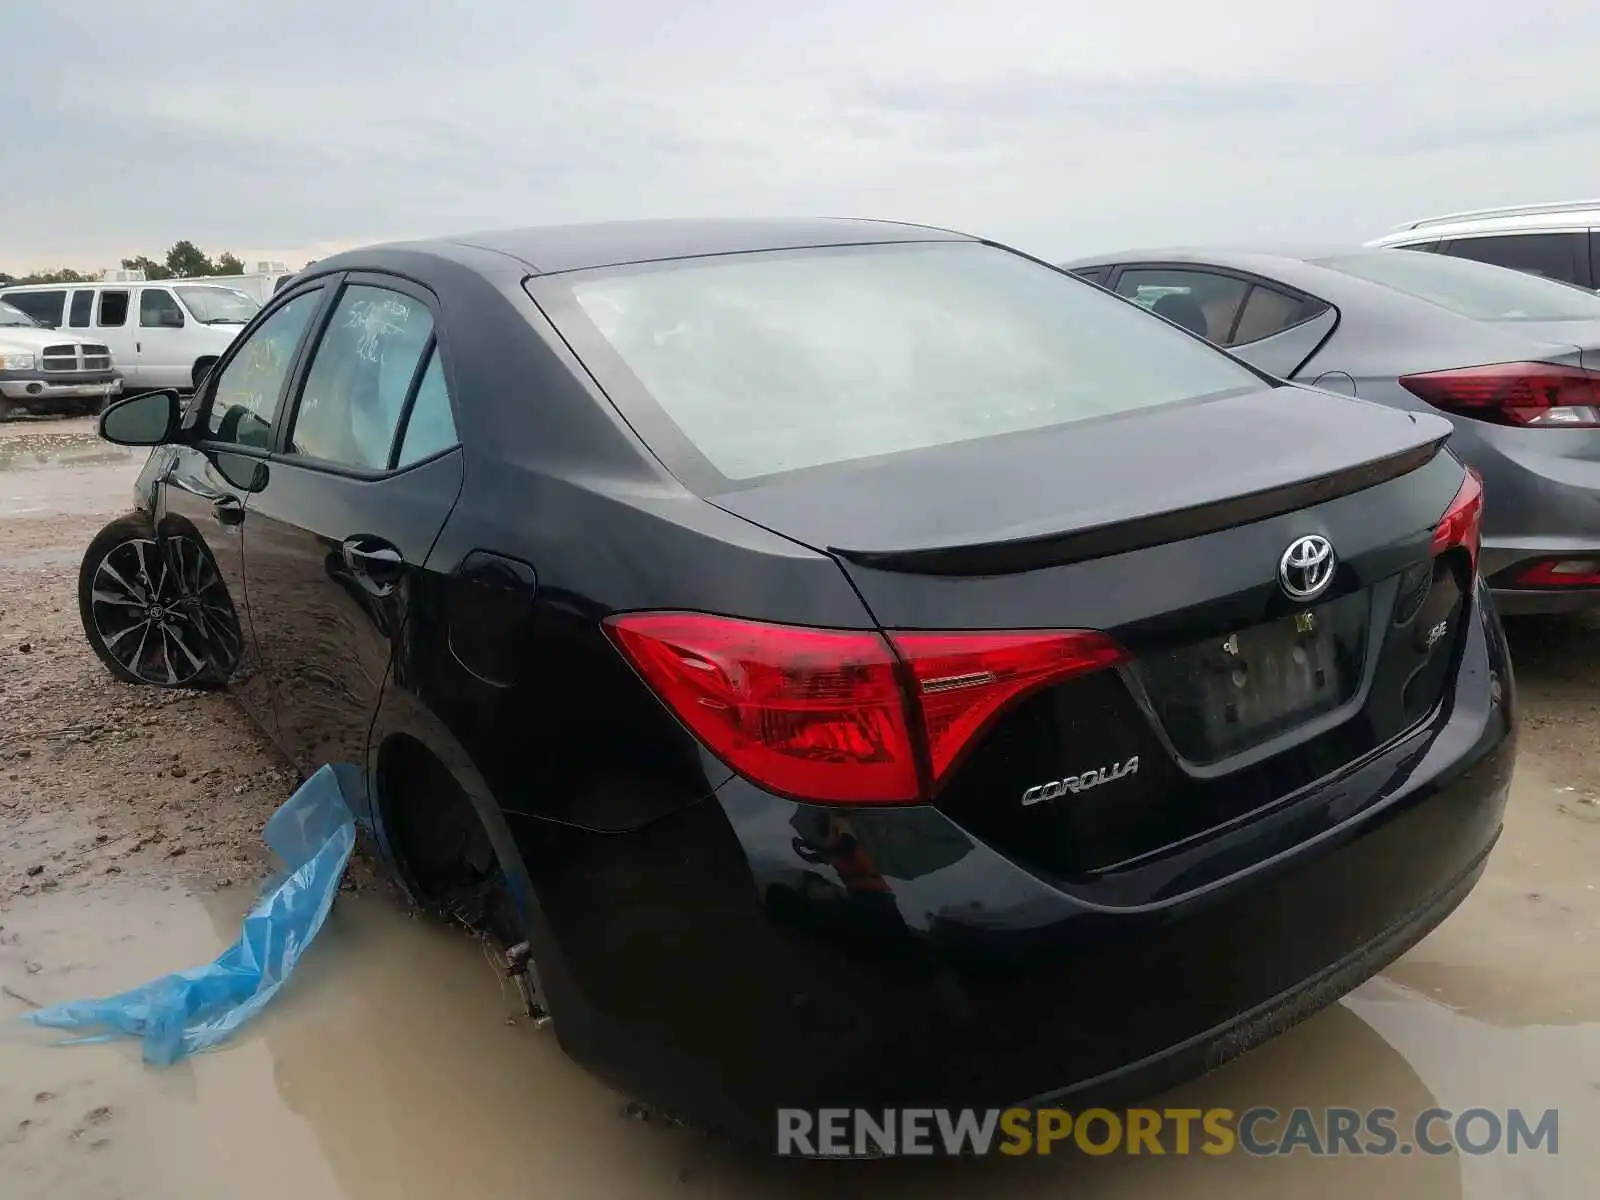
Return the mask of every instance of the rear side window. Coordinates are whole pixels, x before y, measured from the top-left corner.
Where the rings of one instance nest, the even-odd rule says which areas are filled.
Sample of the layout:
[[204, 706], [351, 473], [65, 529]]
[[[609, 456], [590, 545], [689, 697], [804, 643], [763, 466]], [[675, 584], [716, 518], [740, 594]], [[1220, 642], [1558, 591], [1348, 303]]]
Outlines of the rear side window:
[[1445, 249], [1448, 255], [1509, 268], [1564, 282], [1587, 286], [1590, 280], [1588, 258], [1588, 237], [1582, 233], [1530, 233], [1511, 235], [1450, 240]]
[[458, 439], [439, 352], [436, 346], [421, 380], [408, 417], [396, 466], [404, 468], [456, 445]]
[[1600, 297], [1582, 288], [1512, 270], [1448, 256], [1406, 254], [1388, 250], [1376, 250], [1318, 259], [1318, 265], [1394, 289], [1472, 319], [1506, 321], [1600, 320]]
[[1249, 291], [1229, 345], [1245, 345], [1279, 333], [1304, 321], [1322, 310], [1325, 306], [1315, 301], [1309, 301], [1261, 284], [1254, 284]]
[[127, 324], [130, 295], [127, 290], [102, 290], [99, 299], [99, 308], [97, 324], [101, 327], [121, 328]]
[[1151, 311], [1219, 345], [1230, 345], [1232, 333], [1250, 284], [1242, 280], [1205, 271], [1185, 268], [1136, 268], [1123, 271], [1115, 290]]
[[61, 324], [66, 293], [62, 290], [10, 293], [6, 296], [6, 301], [46, 327], [57, 329]]
[[69, 321], [70, 326], [76, 328], [86, 328], [90, 325], [94, 293], [89, 290], [79, 290], [73, 292], [70, 304]]
[[[581, 272], [529, 284], [604, 388], [657, 453], [714, 487], [784, 472], [1043, 428], [1261, 385], [1261, 379], [1229, 359], [1093, 287], [1017, 255], [975, 243], [915, 243], [729, 255]], [[694, 455], [721, 479], [706, 478]]]

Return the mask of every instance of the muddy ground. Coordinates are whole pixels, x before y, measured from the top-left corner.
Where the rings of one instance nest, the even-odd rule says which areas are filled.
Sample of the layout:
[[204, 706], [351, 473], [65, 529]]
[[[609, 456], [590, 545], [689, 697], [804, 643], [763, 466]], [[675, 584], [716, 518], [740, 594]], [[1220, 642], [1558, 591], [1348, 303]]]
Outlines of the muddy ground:
[[55, 1048], [9, 1019], [33, 1004], [108, 993], [210, 958], [236, 936], [237, 921], [272, 866], [259, 830], [294, 786], [290, 771], [223, 695], [147, 691], [113, 682], [80, 635], [75, 598], [77, 555], [106, 518], [127, 508], [140, 459], [95, 441], [88, 421], [27, 420], [0, 425], [0, 1168], [3, 1200], [135, 1197], [739, 1196], [1220, 1196], [1589, 1197], [1600, 1191], [1600, 847], [1600, 620], [1523, 620], [1511, 628], [1523, 706], [1523, 746], [1505, 835], [1478, 890], [1438, 932], [1349, 999], [1235, 1063], [1158, 1101], [1163, 1106], [1388, 1106], [1410, 1115], [1430, 1107], [1560, 1109], [1558, 1155], [1251, 1159], [1057, 1155], [1018, 1161], [833, 1163], [777, 1161], [683, 1130], [627, 1119], [624, 1101], [565, 1060], [550, 1035], [518, 1019], [515, 998], [470, 938], [409, 913], [366, 858], [359, 858], [322, 939], [271, 1012], [228, 1048], [161, 1072], [144, 1068], [130, 1044]]

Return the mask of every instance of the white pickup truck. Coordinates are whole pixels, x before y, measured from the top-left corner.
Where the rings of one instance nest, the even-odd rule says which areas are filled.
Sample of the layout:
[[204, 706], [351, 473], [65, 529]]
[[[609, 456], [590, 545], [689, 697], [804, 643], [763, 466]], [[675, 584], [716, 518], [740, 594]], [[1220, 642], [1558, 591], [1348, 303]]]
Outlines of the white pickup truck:
[[97, 413], [122, 391], [122, 376], [113, 366], [109, 347], [41, 326], [22, 311], [0, 300], [0, 421], [19, 411], [42, 413], [79, 410]]

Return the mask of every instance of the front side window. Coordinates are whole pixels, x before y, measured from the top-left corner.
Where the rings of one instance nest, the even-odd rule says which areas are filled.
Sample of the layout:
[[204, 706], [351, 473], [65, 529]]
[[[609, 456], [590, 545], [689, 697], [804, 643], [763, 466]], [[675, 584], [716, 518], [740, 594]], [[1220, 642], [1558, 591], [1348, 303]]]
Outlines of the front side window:
[[1588, 238], [1582, 233], [1537, 233], [1457, 239], [1449, 242], [1447, 250], [1448, 255], [1538, 275], [1563, 282], [1582, 284], [1587, 281]]
[[1422, 299], [1465, 317], [1481, 320], [1518, 321], [1600, 320], [1600, 297], [1579, 287], [1517, 271], [1448, 256], [1407, 254], [1386, 250], [1372, 250], [1328, 257], [1317, 261], [1319, 265]]
[[288, 449], [291, 454], [361, 469], [378, 470], [387, 468], [394, 437], [407, 395], [433, 331], [433, 315], [423, 303], [401, 293], [372, 285], [347, 286], [317, 347], [295, 415]]
[[1115, 290], [1151, 311], [1219, 345], [1228, 345], [1249, 285], [1243, 280], [1195, 269], [1165, 268], [1142, 268], [1123, 271]]
[[129, 291], [120, 289], [114, 290], [107, 289], [100, 291], [97, 326], [104, 328], [121, 328], [127, 324], [130, 296]]
[[36, 323], [47, 328], [60, 327], [66, 291], [11, 292], [6, 298], [9, 303], [26, 314]]
[[145, 288], [140, 292], [139, 323], [142, 328], [178, 328], [184, 325], [184, 317], [181, 309], [170, 291], [158, 288]]
[[91, 290], [78, 290], [73, 292], [70, 304], [69, 319], [70, 326], [74, 328], [88, 328], [91, 322], [92, 309], [94, 294]]
[[221, 371], [207, 417], [207, 431], [213, 440], [260, 449], [270, 448], [272, 422], [301, 338], [320, 304], [323, 291], [319, 288], [292, 298], [254, 330]]
[[713, 488], [762, 476], [1057, 426], [1263, 384], [1240, 365], [1080, 279], [995, 247], [962, 241], [736, 254], [577, 272], [528, 284], [603, 387], [660, 455]]

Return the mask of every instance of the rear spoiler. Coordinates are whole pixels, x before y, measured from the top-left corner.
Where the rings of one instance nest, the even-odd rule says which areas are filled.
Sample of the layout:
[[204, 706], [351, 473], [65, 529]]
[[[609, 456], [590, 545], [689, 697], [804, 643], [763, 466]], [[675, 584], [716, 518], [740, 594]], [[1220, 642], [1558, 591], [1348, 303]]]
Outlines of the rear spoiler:
[[1388, 482], [1425, 466], [1436, 457], [1449, 435], [1399, 453], [1318, 477], [1202, 505], [1090, 528], [1002, 541], [946, 546], [872, 551], [829, 546], [829, 552], [859, 566], [906, 574], [954, 576], [980, 576], [1006, 574], [1091, 560], [1209, 534], [1331, 501]]

